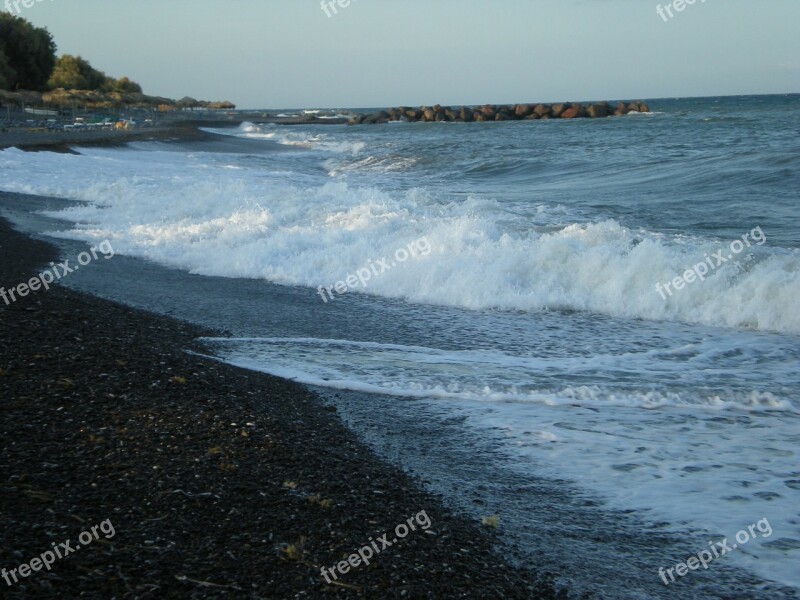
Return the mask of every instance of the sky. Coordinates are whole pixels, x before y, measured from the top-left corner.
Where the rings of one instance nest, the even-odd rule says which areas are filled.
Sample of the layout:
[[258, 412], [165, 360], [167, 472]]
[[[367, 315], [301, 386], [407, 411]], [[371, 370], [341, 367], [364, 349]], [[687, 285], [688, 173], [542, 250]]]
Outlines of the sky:
[[349, 6], [323, 9], [319, 0], [37, 0], [28, 9], [20, 4], [20, 16], [52, 32], [60, 53], [79, 54], [112, 77], [127, 76], [141, 84], [147, 94], [179, 98], [187, 95], [204, 100], [232, 100], [239, 108], [366, 107], [603, 100], [800, 92], [800, 0], [698, 0], [678, 11], [671, 5], [682, 0], [501, 0], [351, 0]]

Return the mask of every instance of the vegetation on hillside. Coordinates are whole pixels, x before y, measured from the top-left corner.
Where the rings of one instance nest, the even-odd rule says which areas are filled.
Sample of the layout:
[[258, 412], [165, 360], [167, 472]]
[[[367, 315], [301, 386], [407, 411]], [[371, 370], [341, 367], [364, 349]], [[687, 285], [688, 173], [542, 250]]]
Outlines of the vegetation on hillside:
[[26, 20], [0, 11], [0, 89], [42, 91], [62, 88], [103, 92], [134, 93], [142, 93], [141, 86], [125, 77], [118, 80], [108, 76], [92, 67], [89, 62], [79, 56], [66, 55], [56, 58], [56, 44], [47, 29], [35, 27]]
[[133, 93], [142, 93], [142, 87], [125, 77], [118, 80], [107, 76], [102, 72], [93, 68], [88, 61], [79, 56], [63, 55], [57, 61], [48, 82], [48, 89], [55, 89], [61, 88], [65, 89], [88, 90], [106, 92]]
[[145, 96], [140, 85], [125, 77], [115, 79], [92, 67], [83, 57], [66, 54], [56, 58], [56, 44], [47, 29], [35, 27], [25, 19], [0, 11], [0, 105], [35, 106], [40, 105], [61, 107], [79, 104], [85, 108], [116, 108], [123, 106], [146, 108], [154, 108], [162, 112], [181, 109], [201, 109], [220, 110], [235, 109], [235, 105], [229, 102], [206, 102], [187, 97], [179, 101], [161, 97]]
[[56, 45], [50, 33], [45, 29], [35, 27], [27, 21], [7, 13], [0, 12], [0, 86], [4, 89], [23, 89], [41, 91], [45, 89], [56, 62]]

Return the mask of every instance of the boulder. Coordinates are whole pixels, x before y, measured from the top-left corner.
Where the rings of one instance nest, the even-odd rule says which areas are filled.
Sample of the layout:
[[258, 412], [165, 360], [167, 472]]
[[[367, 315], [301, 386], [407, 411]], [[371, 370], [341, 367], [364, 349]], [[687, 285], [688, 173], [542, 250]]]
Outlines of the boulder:
[[583, 117], [586, 113], [580, 104], [578, 104], [566, 109], [561, 113], [560, 117], [564, 119], [571, 119]]
[[426, 108], [423, 112], [423, 121], [427, 122], [431, 122], [435, 120], [436, 115], [436, 111], [432, 108]]
[[368, 115], [363, 119], [362, 124], [380, 124], [387, 123], [390, 118], [389, 113], [385, 111], [382, 111]]
[[514, 112], [516, 116], [520, 118], [524, 118], [528, 116], [533, 113], [535, 106], [528, 104], [519, 104], [514, 107]]
[[483, 115], [489, 119], [493, 120], [496, 115], [497, 107], [493, 105], [485, 105], [479, 110]]
[[649, 106], [644, 102], [639, 102], [638, 105], [639, 109], [638, 107], [639, 112], [644, 113], [650, 112]]
[[608, 105], [604, 103], [597, 104], [592, 104], [588, 106], [586, 112], [588, 117], [593, 118], [603, 118], [607, 117], [609, 113], [608, 109]]
[[542, 104], [538, 104], [534, 109], [533, 113], [541, 117], [550, 114], [551, 109], [549, 105]]
[[520, 117], [517, 116], [514, 109], [514, 106], [503, 106], [498, 110], [497, 114], [503, 116], [503, 120], [519, 120]]
[[570, 108], [565, 110], [559, 115], [559, 118], [566, 119], [572, 119], [577, 117], [578, 115], [578, 110], [574, 108]]
[[553, 117], [557, 118], [561, 116], [564, 111], [571, 107], [568, 103], [559, 103], [552, 105], [550, 113]]
[[464, 106], [466, 107], [462, 107], [459, 113], [460, 120], [466, 122], [472, 122], [474, 113], [471, 108]]

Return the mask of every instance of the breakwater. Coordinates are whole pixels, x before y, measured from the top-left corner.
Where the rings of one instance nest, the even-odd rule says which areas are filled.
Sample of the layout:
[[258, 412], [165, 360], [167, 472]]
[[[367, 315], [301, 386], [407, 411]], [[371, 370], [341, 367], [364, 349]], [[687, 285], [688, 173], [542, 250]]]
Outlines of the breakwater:
[[390, 108], [376, 113], [355, 115], [348, 123], [352, 125], [365, 124], [379, 124], [394, 121], [421, 122], [477, 122], [552, 119], [601, 118], [626, 115], [632, 112], [642, 113], [650, 111], [648, 105], [640, 100], [631, 103], [620, 102], [614, 105], [607, 102], [601, 102], [585, 104], [576, 103], [488, 105], [477, 106], [446, 107], [439, 105], [425, 106], [417, 108], [403, 107]]

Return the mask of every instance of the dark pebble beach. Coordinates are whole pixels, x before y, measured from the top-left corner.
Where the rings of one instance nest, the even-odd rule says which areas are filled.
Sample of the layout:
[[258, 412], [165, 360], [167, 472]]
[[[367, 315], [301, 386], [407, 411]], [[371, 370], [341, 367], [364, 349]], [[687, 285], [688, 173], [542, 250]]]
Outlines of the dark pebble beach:
[[[498, 549], [496, 532], [478, 521], [453, 515], [415, 480], [373, 455], [312, 392], [292, 382], [224, 365], [205, 357], [197, 337], [219, 334], [57, 287], [41, 290], [8, 305], [0, 299], [0, 540], [0, 567], [10, 572], [54, 547], [106, 521], [113, 524], [114, 535], [103, 535], [11, 585], [0, 578], [0, 596], [11, 598], [191, 598], [220, 597], [279, 598], [554, 598], [549, 575], [513, 567]], [[54, 247], [20, 234], [0, 220], [0, 283], [6, 290], [28, 280], [58, 257]], [[362, 547], [424, 511], [430, 522], [375, 555], [368, 566], [362, 564], [328, 583], [319, 570], [345, 561]]]

